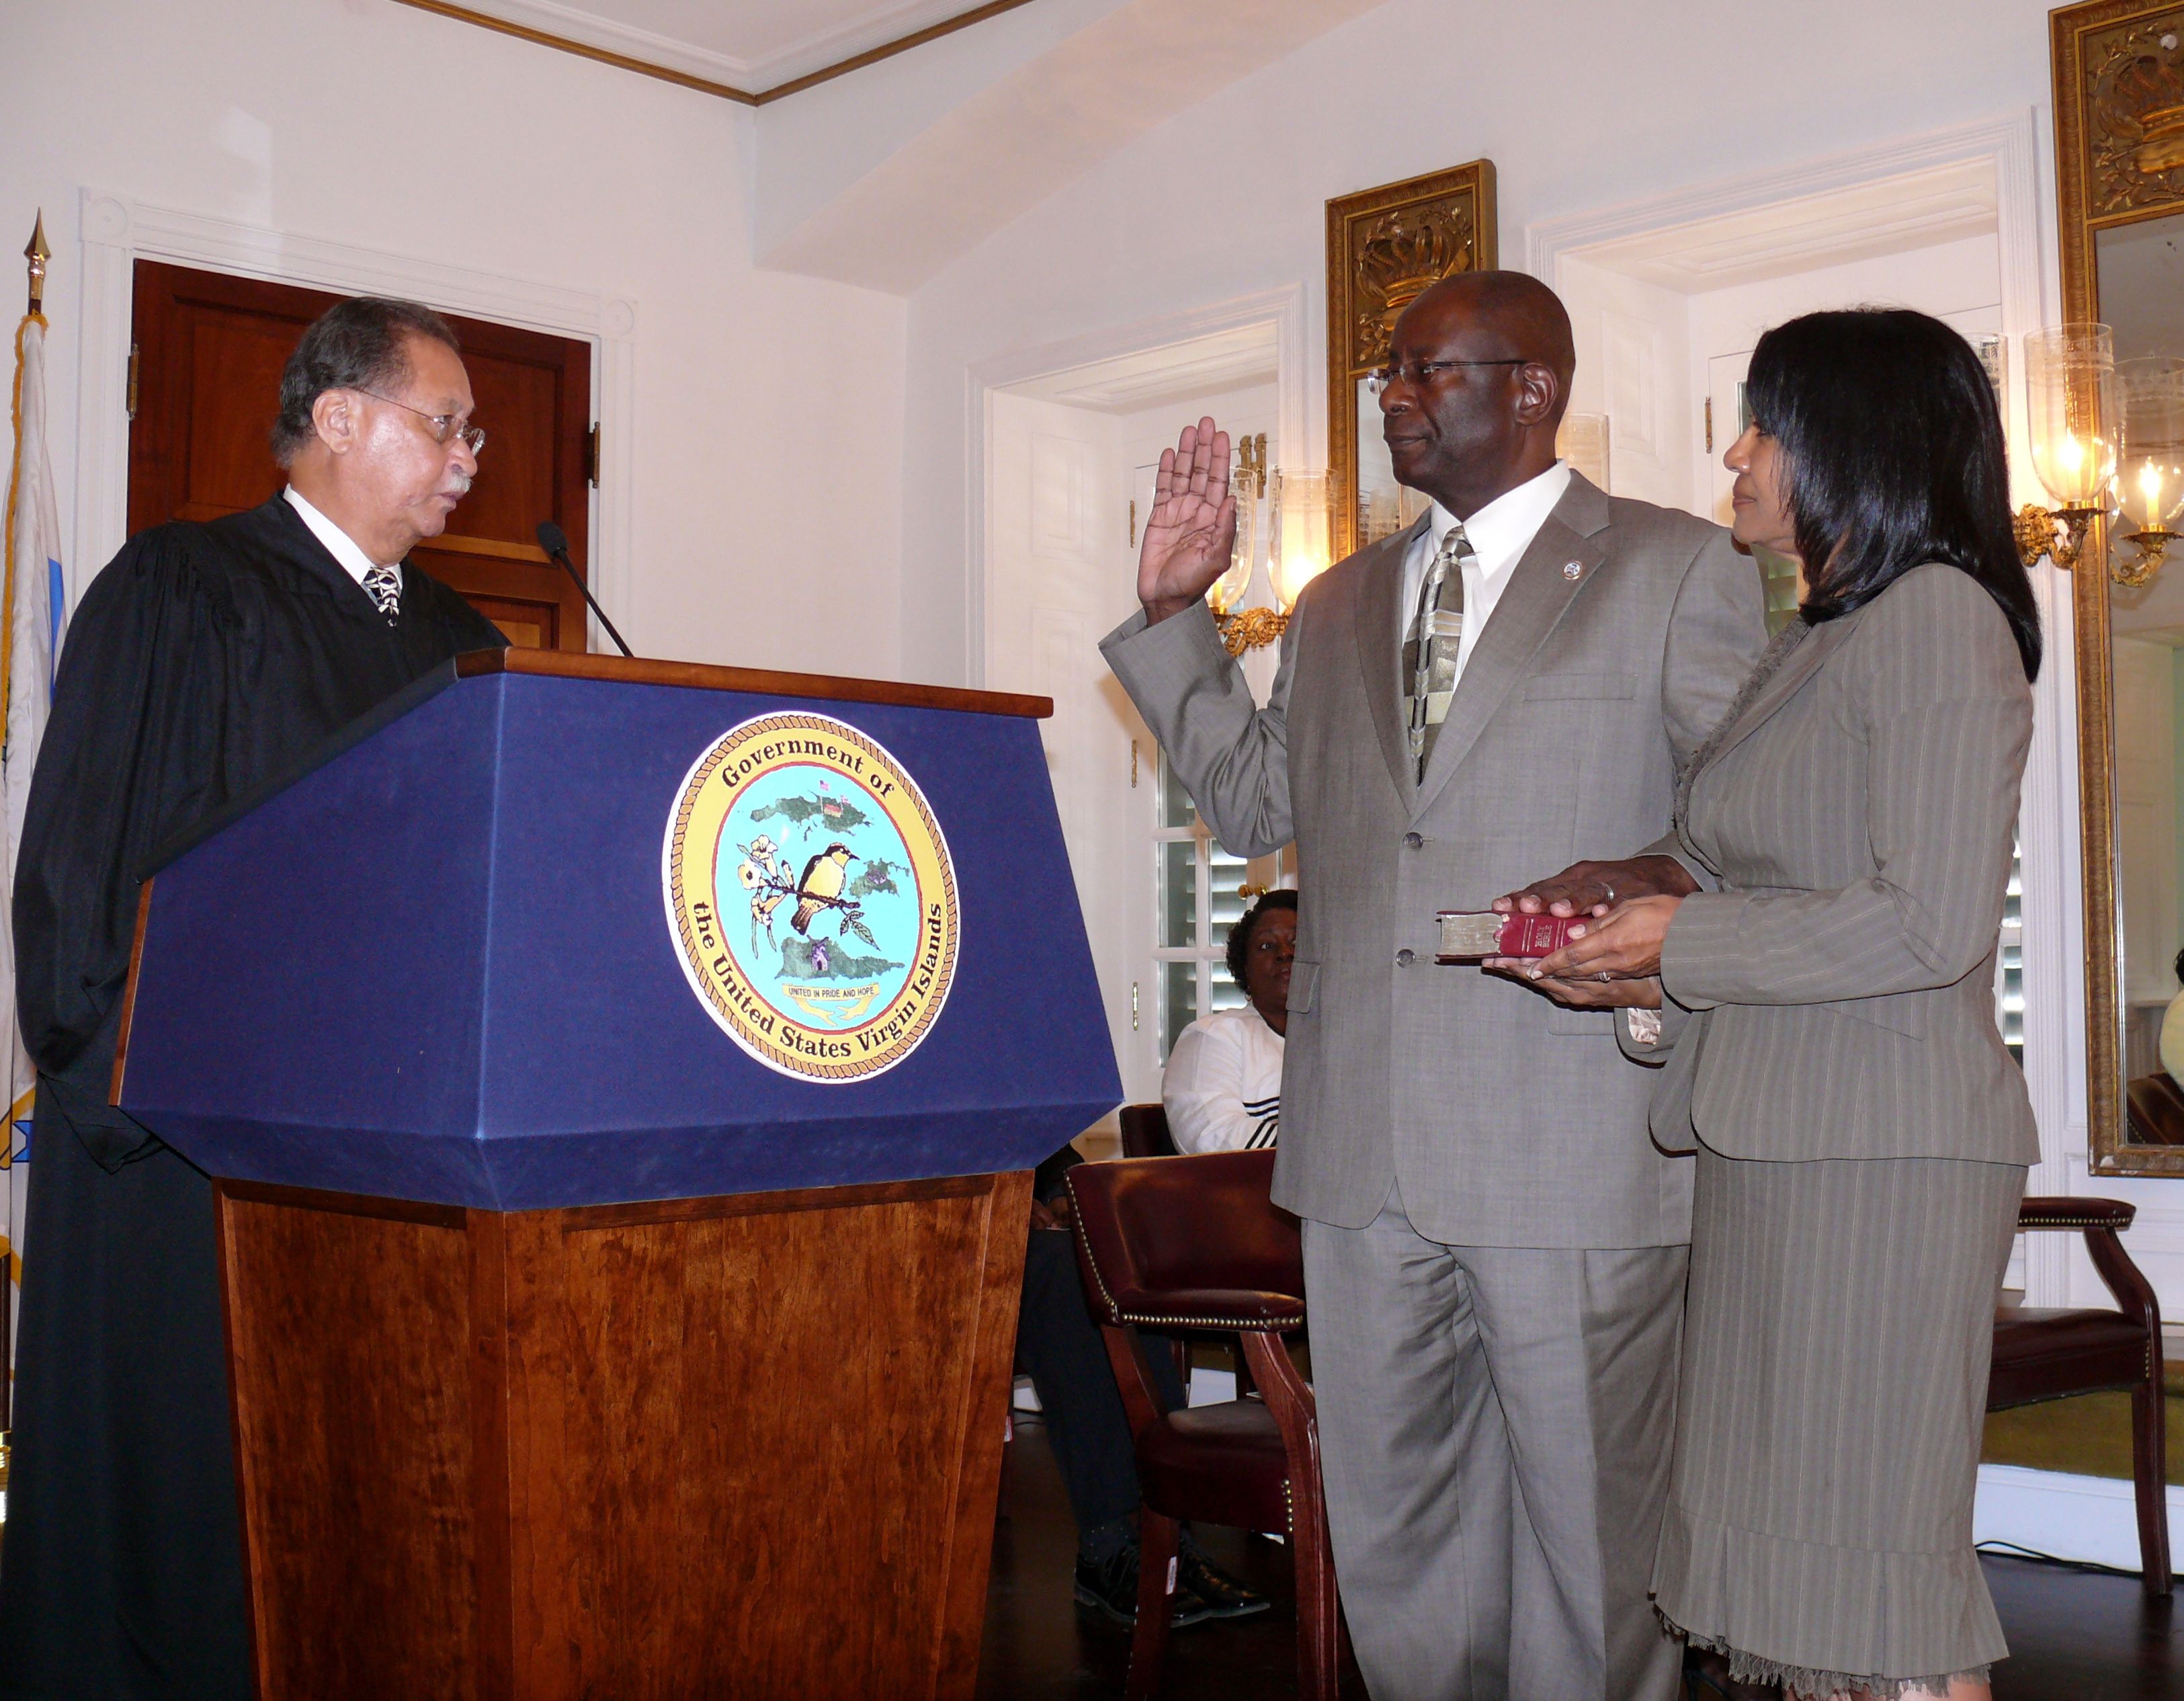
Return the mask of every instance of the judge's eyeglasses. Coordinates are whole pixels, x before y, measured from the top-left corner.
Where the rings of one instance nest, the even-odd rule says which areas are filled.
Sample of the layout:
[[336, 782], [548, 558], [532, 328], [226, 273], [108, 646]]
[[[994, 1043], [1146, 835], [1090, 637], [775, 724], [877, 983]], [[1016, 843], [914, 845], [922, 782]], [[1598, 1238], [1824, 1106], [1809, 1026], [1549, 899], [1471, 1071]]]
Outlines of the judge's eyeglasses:
[[1373, 369], [1366, 375], [1367, 393], [1377, 398], [1400, 377], [1418, 387], [1446, 371], [1463, 368], [1524, 365], [1531, 362], [1523, 358], [1490, 360], [1415, 360], [1407, 363], [1391, 363]]
[[466, 443], [474, 457], [481, 452], [488, 438], [483, 428], [474, 426], [458, 427], [458, 415], [430, 414], [381, 393], [359, 388], [358, 393], [410, 412], [425, 420], [436, 442], [443, 446], [458, 438]]

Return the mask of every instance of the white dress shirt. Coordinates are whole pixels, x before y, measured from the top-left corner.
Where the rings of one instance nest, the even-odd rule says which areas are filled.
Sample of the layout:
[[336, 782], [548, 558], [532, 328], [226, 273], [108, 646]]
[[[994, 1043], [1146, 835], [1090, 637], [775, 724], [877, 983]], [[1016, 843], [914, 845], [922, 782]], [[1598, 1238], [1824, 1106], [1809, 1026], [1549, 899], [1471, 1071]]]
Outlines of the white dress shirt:
[[1190, 1023], [1178, 1038], [1163, 1076], [1162, 1096], [1170, 1132], [1178, 1150], [1185, 1154], [1273, 1147], [1278, 1135], [1284, 1040], [1249, 1004], [1218, 1011]]
[[[1463, 525], [1477, 562], [1464, 566], [1464, 614], [1455, 677], [1458, 680], [1517, 564], [1567, 490], [1572, 471], [1567, 461], [1557, 460], [1549, 469], [1483, 505]], [[1402, 595], [1399, 605], [1399, 645], [1411, 636], [1425, 573], [1457, 520], [1436, 502], [1430, 508], [1428, 527], [1412, 541], [1405, 556]]]
[[[367, 572], [377, 565], [347, 533], [307, 500], [291, 485], [284, 491], [285, 499], [294, 508], [314, 534], [361, 588]], [[388, 564], [397, 574], [398, 587], [401, 578], [401, 563]]]

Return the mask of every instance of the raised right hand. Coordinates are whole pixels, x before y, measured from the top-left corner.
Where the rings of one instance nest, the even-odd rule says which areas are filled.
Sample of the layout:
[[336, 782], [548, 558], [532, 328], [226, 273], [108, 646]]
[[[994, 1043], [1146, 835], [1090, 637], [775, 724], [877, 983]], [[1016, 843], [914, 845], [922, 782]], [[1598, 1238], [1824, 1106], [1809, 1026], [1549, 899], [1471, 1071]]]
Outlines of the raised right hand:
[[1230, 441], [1209, 416], [1183, 430], [1174, 450], [1163, 450], [1155, 485], [1154, 504], [1142, 532], [1137, 592], [1150, 624], [1163, 620], [1200, 600], [1231, 564], [1236, 531], [1236, 504], [1229, 491]]

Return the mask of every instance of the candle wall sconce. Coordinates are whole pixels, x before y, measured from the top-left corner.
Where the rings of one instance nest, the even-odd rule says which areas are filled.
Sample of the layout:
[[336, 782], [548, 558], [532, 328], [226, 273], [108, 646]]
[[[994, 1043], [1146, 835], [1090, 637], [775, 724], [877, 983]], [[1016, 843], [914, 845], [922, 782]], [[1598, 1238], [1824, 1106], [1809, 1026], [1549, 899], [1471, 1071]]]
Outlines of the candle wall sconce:
[[[1295, 471], [1277, 469], [1272, 475], [1268, 520], [1268, 575], [1274, 598], [1274, 605], [1234, 609], [1217, 602], [1214, 611], [1225, 647], [1236, 655], [1277, 642], [1286, 629], [1290, 613], [1305, 587], [1332, 562], [1332, 506], [1329, 474], [1324, 470]], [[1245, 524], [1245, 503], [1240, 494], [1237, 506], [1240, 538]], [[1236, 584], [1234, 594], [1240, 597], [1249, 583], [1248, 569]], [[1235, 569], [1221, 582], [1227, 583]]]
[[2167, 547], [2180, 535], [2173, 527], [2184, 510], [2184, 358], [2153, 356], [2120, 362], [2117, 369], [2123, 421], [2123, 440], [2115, 498], [2121, 516], [2120, 524], [2133, 527], [2119, 539], [2137, 547], [2136, 559], [2112, 560], [2110, 575], [2120, 586], [2137, 587], [2149, 583], [2163, 565]]
[[2025, 336], [2027, 404], [2034, 468], [2040, 482], [2058, 505], [2053, 510], [2027, 504], [2016, 516], [2015, 529], [2020, 554], [2028, 567], [2045, 554], [2065, 571], [2075, 566], [2091, 521], [2107, 510], [2107, 493], [2116, 472], [2120, 436], [2116, 371], [2112, 335], [2107, 325], [2084, 323], [2047, 328]]

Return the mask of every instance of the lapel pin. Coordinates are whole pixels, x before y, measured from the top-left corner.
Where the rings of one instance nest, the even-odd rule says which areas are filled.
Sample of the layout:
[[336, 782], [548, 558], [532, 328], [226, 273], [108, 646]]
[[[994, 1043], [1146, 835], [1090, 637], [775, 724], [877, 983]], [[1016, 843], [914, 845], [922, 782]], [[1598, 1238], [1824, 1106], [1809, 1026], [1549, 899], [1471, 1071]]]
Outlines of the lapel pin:
[[1583, 565], [1580, 560], [1573, 560], [1565, 563], [1563, 570], [1564, 577], [1569, 580], [1576, 580], [1582, 575]]

